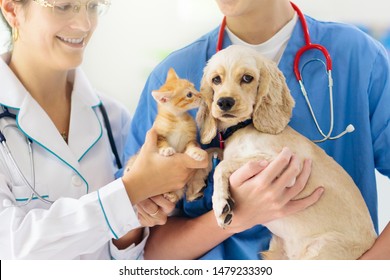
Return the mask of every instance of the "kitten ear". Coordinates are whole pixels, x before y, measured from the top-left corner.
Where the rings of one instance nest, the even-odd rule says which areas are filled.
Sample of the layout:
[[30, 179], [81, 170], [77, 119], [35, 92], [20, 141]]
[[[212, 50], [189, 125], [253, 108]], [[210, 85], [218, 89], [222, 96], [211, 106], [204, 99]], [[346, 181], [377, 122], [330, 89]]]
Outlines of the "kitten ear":
[[162, 104], [168, 102], [170, 100], [170, 96], [172, 93], [168, 91], [152, 91], [152, 94], [154, 98], [157, 102]]
[[172, 68], [170, 68], [167, 75], [166, 81], [174, 80], [179, 79], [179, 78], [174, 69]]

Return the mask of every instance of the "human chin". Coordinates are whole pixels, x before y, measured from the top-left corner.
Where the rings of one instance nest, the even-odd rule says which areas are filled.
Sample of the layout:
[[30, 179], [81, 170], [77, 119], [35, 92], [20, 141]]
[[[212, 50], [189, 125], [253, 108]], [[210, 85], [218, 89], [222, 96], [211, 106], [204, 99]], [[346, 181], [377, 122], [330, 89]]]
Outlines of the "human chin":
[[217, 3], [222, 13], [226, 16], [234, 16], [237, 11], [237, 6], [239, 5], [239, 1], [233, 0], [217, 0]]
[[56, 51], [53, 55], [53, 61], [55, 65], [52, 65], [58, 70], [64, 71], [70, 70], [76, 68], [82, 64], [83, 60], [84, 53], [82, 51], [76, 52], [65, 52], [62, 50], [58, 51], [60, 52]]

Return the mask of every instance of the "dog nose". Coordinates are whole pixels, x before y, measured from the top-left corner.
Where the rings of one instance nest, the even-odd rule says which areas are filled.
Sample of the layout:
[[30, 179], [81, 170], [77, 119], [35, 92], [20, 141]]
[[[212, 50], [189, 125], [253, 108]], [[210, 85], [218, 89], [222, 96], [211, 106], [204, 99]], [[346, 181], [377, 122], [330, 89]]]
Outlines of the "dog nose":
[[224, 97], [219, 99], [218, 98], [217, 104], [220, 108], [223, 111], [227, 111], [231, 110], [231, 109], [234, 105], [235, 104], [235, 100], [233, 98], [229, 97]]

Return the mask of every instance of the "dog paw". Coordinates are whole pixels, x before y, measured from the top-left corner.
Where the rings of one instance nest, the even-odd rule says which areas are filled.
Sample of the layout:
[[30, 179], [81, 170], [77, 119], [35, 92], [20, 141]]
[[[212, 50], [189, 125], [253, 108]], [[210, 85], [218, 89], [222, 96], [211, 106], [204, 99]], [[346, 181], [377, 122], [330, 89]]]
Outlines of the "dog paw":
[[200, 161], [201, 161], [207, 157], [207, 152], [197, 147], [190, 147], [192, 148], [188, 148], [185, 153], [195, 160]]
[[222, 228], [226, 228], [232, 221], [233, 215], [234, 199], [229, 196], [226, 198], [214, 198], [213, 196], [213, 207], [214, 211], [217, 221], [218, 225]]
[[176, 153], [175, 149], [171, 147], [163, 147], [165, 148], [160, 148], [159, 150], [159, 154], [165, 156], [170, 156]]

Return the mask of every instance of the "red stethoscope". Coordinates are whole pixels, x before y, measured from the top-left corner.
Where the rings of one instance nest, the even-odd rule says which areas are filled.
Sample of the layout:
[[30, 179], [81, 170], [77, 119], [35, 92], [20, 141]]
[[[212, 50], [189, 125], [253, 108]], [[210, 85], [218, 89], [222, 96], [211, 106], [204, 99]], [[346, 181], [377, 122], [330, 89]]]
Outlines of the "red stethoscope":
[[[309, 31], [305, 17], [301, 11], [294, 3], [290, 2], [293, 8], [297, 14], [302, 27], [305, 41], [305, 45], [297, 51], [294, 61], [294, 73], [296, 78], [300, 85], [301, 90], [304, 97], [308, 106], [313, 119], [317, 128], [317, 129], [323, 138], [318, 140], [313, 140], [313, 142], [323, 142], [327, 140], [334, 140], [339, 138], [346, 134], [354, 131], [354, 128], [352, 124], [349, 124], [344, 131], [337, 135], [332, 137], [331, 135], [333, 131], [334, 123], [333, 89], [332, 68], [332, 61], [330, 55], [328, 51], [324, 46], [317, 44], [313, 44], [311, 41]], [[327, 134], [324, 133], [320, 127], [316, 118], [313, 110], [306, 90], [303, 81], [301, 73], [299, 69], [299, 63], [301, 58], [304, 53], [308, 51], [314, 49], [318, 50], [325, 56], [326, 64], [320, 60], [324, 64], [326, 69], [326, 73], [328, 77], [329, 98], [330, 108], [330, 125], [329, 130]], [[217, 52], [221, 50], [223, 45], [225, 26], [226, 28], [226, 17], [224, 17], [219, 30], [217, 45], [216, 50]]]

